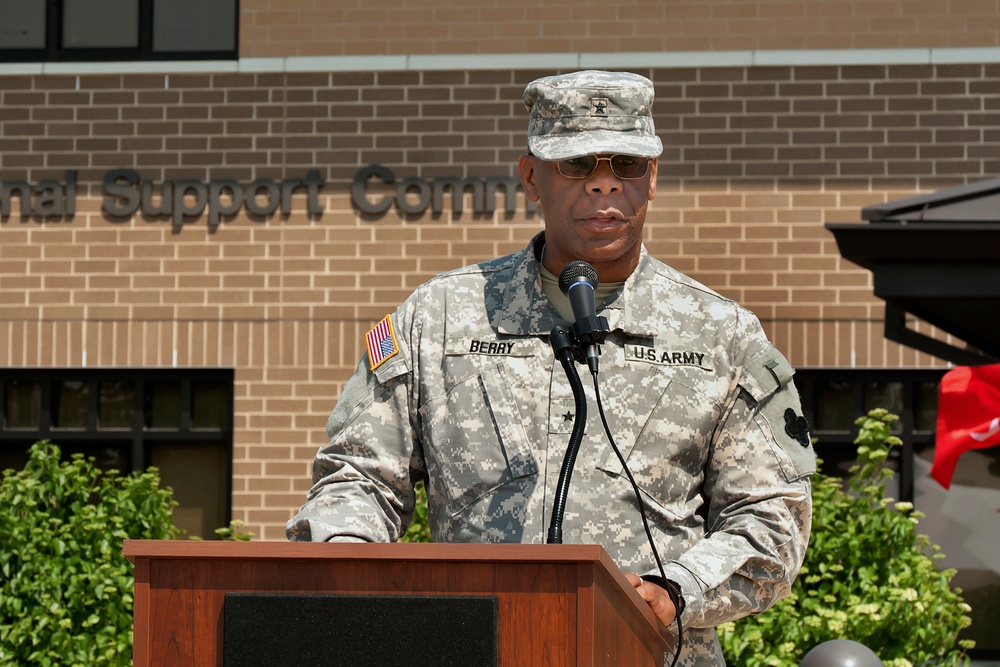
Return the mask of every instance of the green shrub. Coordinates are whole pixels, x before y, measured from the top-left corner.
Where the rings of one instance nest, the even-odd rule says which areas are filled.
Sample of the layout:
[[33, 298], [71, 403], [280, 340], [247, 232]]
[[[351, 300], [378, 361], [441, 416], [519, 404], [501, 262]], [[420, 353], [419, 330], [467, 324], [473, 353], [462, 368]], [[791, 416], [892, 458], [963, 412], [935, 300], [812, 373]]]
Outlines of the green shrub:
[[157, 470], [123, 476], [116, 471], [102, 472], [80, 454], [62, 462], [59, 447], [44, 441], [32, 446], [27, 466], [19, 472], [4, 470], [0, 491], [0, 665], [75, 666], [131, 665], [133, 569], [121, 553], [123, 539], [170, 539], [178, 535], [172, 521], [172, 509], [176, 504], [169, 490], [160, 489]]
[[399, 541], [409, 543], [423, 543], [430, 542], [430, 535], [428, 519], [428, 515], [426, 491], [422, 481], [415, 485], [417, 499], [413, 518], [407, 531]]
[[254, 534], [253, 532], [246, 532], [239, 530], [245, 523], [239, 520], [231, 520], [229, 526], [215, 529], [214, 533], [218, 536], [220, 541], [250, 541]]
[[[240, 530], [245, 523], [239, 520], [231, 520], [229, 525], [225, 527], [216, 528], [213, 533], [218, 536], [219, 541], [228, 541], [232, 542], [239, 541], [250, 541], [254, 534], [253, 532], [245, 532]], [[191, 536], [187, 538], [191, 541], [202, 541], [202, 538], [198, 536]]]
[[878, 654], [887, 667], [959, 665], [968, 662], [965, 652], [974, 643], [958, 639], [959, 631], [970, 624], [970, 607], [962, 601], [960, 589], [949, 588], [955, 570], [937, 571], [934, 561], [944, 557], [927, 537], [914, 532], [921, 513], [912, 510], [912, 505], [885, 497], [884, 483], [894, 475], [885, 465], [890, 448], [902, 443], [889, 432], [897, 417], [880, 408], [859, 419], [858, 462], [852, 469], [846, 493], [841, 479], [817, 474], [813, 481], [814, 514], [811, 539], [803, 567], [790, 595], [765, 613], [720, 626], [719, 633], [727, 663], [732, 667], [795, 667], [810, 649], [830, 639], [848, 639], [864, 644]]

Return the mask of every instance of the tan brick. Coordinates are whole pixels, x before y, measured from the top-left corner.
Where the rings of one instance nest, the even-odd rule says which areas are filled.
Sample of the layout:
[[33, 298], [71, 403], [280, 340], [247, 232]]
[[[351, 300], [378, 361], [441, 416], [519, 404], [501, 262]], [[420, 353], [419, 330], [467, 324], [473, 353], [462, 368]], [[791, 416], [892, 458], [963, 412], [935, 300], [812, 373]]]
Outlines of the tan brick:
[[[512, 173], [509, 165], [523, 149], [522, 85], [540, 71], [208, 74], [164, 75], [95, 76], [75, 77], [0, 77], [0, 113], [6, 136], [0, 143], [0, 180], [61, 178], [75, 153], [92, 160], [80, 167], [76, 218], [70, 223], [21, 222], [16, 214], [0, 224], [0, 364], [80, 364], [85, 340], [89, 363], [111, 366], [171, 365], [175, 348], [179, 365], [236, 367], [234, 515], [249, 520], [264, 537], [284, 539], [282, 525], [304, 498], [312, 455], [324, 442], [323, 423], [363, 351], [363, 333], [420, 283], [437, 272], [519, 248], [542, 224], [539, 215], [525, 216], [523, 194], [514, 217], [462, 214], [405, 218], [393, 207], [385, 216], [365, 218], [352, 209], [348, 187], [355, 170], [369, 158], [390, 163], [397, 177]], [[657, 122], [668, 148], [644, 236], [651, 253], [751, 306], [794, 365], [921, 363], [921, 357], [882, 340], [881, 302], [871, 294], [871, 274], [842, 259], [824, 222], [860, 221], [861, 207], [994, 175], [1000, 134], [992, 126], [990, 100], [1000, 68], [973, 67], [774, 67], [650, 70], [658, 88]], [[701, 43], [703, 48], [840, 48], [872, 38], [902, 45], [914, 22], [886, 20], [876, 2], [865, 5], [866, 23], [842, 20], [853, 3], [780, 3], [758, 2], [758, 20], [726, 13], [718, 3], [666, 4], [601, 21], [607, 49], [664, 51]], [[594, 40], [554, 26], [545, 28], [527, 4], [504, 6], [511, 25], [487, 29], [497, 10], [470, 6], [445, 36], [419, 41], [387, 17], [343, 31], [344, 13], [317, 10], [304, 0], [290, 0], [244, 34], [240, 55], [345, 54], [404, 48], [450, 53], [530, 52], [545, 47], [590, 52]], [[252, 218], [242, 212], [210, 234], [204, 214], [174, 234], [168, 217], [110, 222], [100, 211], [103, 170], [144, 165], [143, 178], [281, 178], [304, 175], [306, 166], [324, 165], [323, 215], [309, 221], [298, 193], [291, 217]], [[996, 45], [988, 30], [949, 34], [948, 24], [925, 24], [921, 45]], [[278, 15], [337, 22], [338, 31], [296, 31]], [[792, 35], [795, 26], [820, 26], [825, 35]], [[361, 27], [383, 37], [363, 43]]]

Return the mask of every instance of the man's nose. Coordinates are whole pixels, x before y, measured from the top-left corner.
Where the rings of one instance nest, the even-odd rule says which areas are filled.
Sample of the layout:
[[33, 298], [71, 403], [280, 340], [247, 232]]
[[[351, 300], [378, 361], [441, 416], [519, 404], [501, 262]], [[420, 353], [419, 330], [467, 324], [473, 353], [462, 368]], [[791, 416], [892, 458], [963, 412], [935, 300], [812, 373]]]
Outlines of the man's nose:
[[609, 161], [602, 160], [593, 174], [588, 178], [587, 189], [591, 194], [600, 194], [606, 196], [620, 190], [622, 186], [621, 180], [612, 172]]

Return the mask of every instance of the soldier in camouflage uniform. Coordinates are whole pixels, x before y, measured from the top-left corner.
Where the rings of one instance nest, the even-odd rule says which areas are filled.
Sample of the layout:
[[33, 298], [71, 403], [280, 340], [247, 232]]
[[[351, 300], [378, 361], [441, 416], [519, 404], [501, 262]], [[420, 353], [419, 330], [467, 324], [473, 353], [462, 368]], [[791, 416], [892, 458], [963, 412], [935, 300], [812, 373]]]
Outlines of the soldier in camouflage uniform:
[[517, 165], [527, 198], [541, 203], [546, 227], [521, 252], [440, 275], [423, 285], [369, 333], [368, 349], [326, 424], [331, 443], [317, 453], [308, 501], [286, 527], [290, 540], [390, 542], [400, 539], [410, 522], [415, 505], [414, 482], [426, 479], [433, 541], [545, 543], [553, 496], [574, 418], [573, 391], [547, 340], [555, 322], [575, 319], [555, 277], [567, 262], [581, 258], [596, 267], [601, 280], [595, 298], [611, 329], [601, 349], [599, 383], [610, 430], [641, 490], [667, 581], [660, 580], [631, 488], [600, 424], [593, 387], [588, 387], [588, 423], [574, 471], [563, 524], [564, 542], [600, 544], [623, 569], [649, 578], [627, 575], [661, 621], [670, 626], [679, 608], [684, 631], [680, 665], [723, 665], [714, 626], [764, 610], [787, 593], [804, 557], [811, 519], [809, 476], [816, 464], [788, 362], [769, 342], [754, 314], [648, 255], [640, 240], [647, 204], [655, 196], [657, 157], [663, 149], [651, 119], [652, 83], [636, 74], [580, 72], [532, 81], [523, 95], [530, 114], [529, 151]]

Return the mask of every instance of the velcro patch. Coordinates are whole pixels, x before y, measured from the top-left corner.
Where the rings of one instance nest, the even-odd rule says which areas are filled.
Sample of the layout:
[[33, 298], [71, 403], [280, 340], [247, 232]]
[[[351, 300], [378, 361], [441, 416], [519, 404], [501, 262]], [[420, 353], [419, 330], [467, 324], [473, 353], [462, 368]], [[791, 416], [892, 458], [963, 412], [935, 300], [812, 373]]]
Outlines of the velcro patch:
[[530, 357], [535, 356], [537, 346], [534, 340], [518, 339], [499, 340], [483, 338], [463, 337], [448, 337], [446, 348], [446, 354], [453, 356], [493, 356], [516, 357]]
[[749, 362], [740, 379], [740, 385], [761, 408], [755, 419], [773, 443], [782, 450], [784, 456], [779, 456], [779, 464], [788, 482], [815, 473], [815, 454], [812, 447], [808, 421], [801, 415], [801, 405], [792, 380], [794, 371], [783, 355], [772, 346]]
[[371, 371], [375, 369], [387, 360], [399, 352], [390, 314], [388, 315], [366, 334], [367, 349]]
[[658, 365], [681, 366], [692, 366], [707, 370], [713, 370], [714, 358], [705, 352], [694, 350], [681, 350], [649, 347], [630, 343], [625, 345], [625, 358], [629, 361], [639, 361]]

